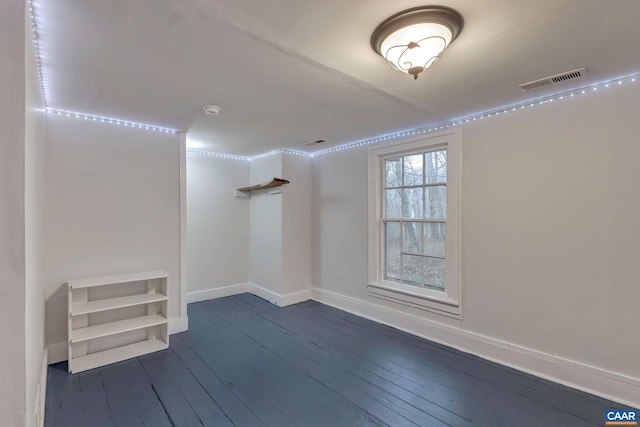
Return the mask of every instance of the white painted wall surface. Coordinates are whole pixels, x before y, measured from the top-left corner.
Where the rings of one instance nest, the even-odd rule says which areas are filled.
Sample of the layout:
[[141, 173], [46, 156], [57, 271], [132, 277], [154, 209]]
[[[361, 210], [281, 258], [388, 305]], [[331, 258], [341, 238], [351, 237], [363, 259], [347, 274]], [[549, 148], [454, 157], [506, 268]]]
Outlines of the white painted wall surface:
[[[371, 307], [391, 318], [401, 319], [394, 313], [408, 313], [403, 319], [431, 319], [483, 339], [500, 340], [505, 350], [515, 344], [541, 353], [551, 359], [557, 357], [618, 375], [620, 391], [626, 375], [629, 386], [616, 397], [639, 403], [640, 365], [640, 342], [636, 339], [640, 321], [639, 301], [640, 253], [640, 199], [638, 193], [640, 148], [635, 122], [640, 103], [640, 83], [580, 97], [479, 121], [462, 127], [462, 321], [450, 321], [428, 313], [369, 297], [366, 290], [367, 272], [367, 149], [353, 149], [316, 158], [313, 163], [313, 285], [321, 290], [331, 292], [354, 306]], [[426, 323], [415, 332], [428, 336], [432, 333]], [[443, 335], [443, 341], [455, 342], [457, 337]], [[345, 283], [339, 284], [339, 273], [344, 273]], [[564, 362], [556, 362], [560, 373]]]
[[187, 159], [187, 231], [188, 253], [188, 292], [193, 293], [217, 289], [229, 286], [249, 283], [249, 199], [235, 197], [235, 189], [249, 185], [249, 162], [245, 161], [219, 158], [194, 154], [188, 154]]
[[[249, 162], [191, 154], [188, 158], [188, 209], [189, 279], [189, 301], [198, 301], [250, 291], [278, 305], [286, 305], [310, 298], [311, 204], [311, 163], [309, 158], [287, 154], [278, 154]], [[284, 187], [252, 192], [249, 198], [237, 198], [234, 194], [237, 188], [268, 182], [275, 177], [284, 177], [292, 182]], [[282, 194], [269, 194], [274, 191]]]
[[[282, 194], [270, 195], [266, 189], [261, 191], [252, 193], [250, 200], [250, 241], [249, 245], [250, 257], [250, 282], [277, 294], [281, 294], [282, 290]], [[282, 178], [282, 154], [277, 154], [252, 161], [250, 167], [250, 184], [255, 185], [269, 181], [275, 177]]]
[[309, 290], [311, 286], [311, 218], [312, 214], [311, 207], [311, 158], [290, 154], [282, 154], [282, 161], [283, 177], [291, 182], [283, 188], [282, 197], [282, 294], [284, 295]]
[[640, 180], [638, 132], [634, 123], [640, 106], [640, 86], [610, 88], [606, 91], [474, 124], [463, 132], [463, 172], [462, 237], [464, 328], [606, 369], [640, 378], [640, 341], [629, 338], [638, 335], [640, 314], [636, 304], [640, 299], [640, 263], [640, 228], [637, 223], [640, 213], [637, 185]]
[[46, 335], [48, 344], [56, 344], [67, 340], [66, 312], [66, 281], [76, 278], [159, 269], [169, 272], [169, 318], [180, 316], [179, 163], [179, 135], [158, 133], [57, 116], [49, 114], [47, 122], [47, 139], [45, 207], [46, 211], [43, 276], [46, 289]]
[[24, 209], [25, 197], [25, 151], [24, 138], [25, 116], [25, 56], [24, 1], [10, 0], [0, 2], [0, 92], [0, 160], [0, 323], [0, 341], [3, 345], [0, 354], [0, 410], [2, 425], [19, 427], [25, 425], [26, 419], [25, 372], [25, 217]]
[[366, 285], [367, 277], [367, 209], [368, 153], [366, 148], [359, 148], [328, 154], [313, 159], [312, 166], [312, 285], [365, 300], [367, 293]]
[[[42, 276], [43, 224], [45, 211], [44, 200], [44, 159], [47, 151], [45, 120], [33, 45], [32, 43], [25, 43], [25, 212], [25, 309], [24, 313], [25, 323], [26, 391], [26, 426], [38, 426], [39, 418], [44, 415], [44, 402], [38, 399], [43, 395], [38, 393], [42, 377], [44, 346], [44, 318], [45, 314], [44, 291]], [[26, 16], [25, 31], [26, 40], [30, 40], [31, 34], [28, 16]]]

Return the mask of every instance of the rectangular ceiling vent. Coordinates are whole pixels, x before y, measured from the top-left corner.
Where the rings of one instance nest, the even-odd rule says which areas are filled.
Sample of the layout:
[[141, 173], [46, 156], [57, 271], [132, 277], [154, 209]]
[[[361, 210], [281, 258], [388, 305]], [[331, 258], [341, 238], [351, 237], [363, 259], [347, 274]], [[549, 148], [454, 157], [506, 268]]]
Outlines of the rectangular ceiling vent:
[[324, 139], [318, 139], [313, 141], [305, 143], [306, 146], [310, 146], [323, 143], [327, 141]]
[[582, 68], [558, 74], [540, 79], [517, 85], [521, 88], [526, 91], [535, 89], [547, 86], [564, 82], [570, 80], [578, 78], [586, 75], [586, 68]]

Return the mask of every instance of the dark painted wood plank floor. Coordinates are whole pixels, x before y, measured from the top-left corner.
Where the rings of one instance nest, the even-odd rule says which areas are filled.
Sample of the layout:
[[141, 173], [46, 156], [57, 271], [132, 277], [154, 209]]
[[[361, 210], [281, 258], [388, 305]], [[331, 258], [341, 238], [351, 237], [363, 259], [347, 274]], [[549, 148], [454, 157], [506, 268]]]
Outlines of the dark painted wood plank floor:
[[626, 409], [621, 405], [513, 370], [312, 301], [280, 309], [250, 293], [189, 305], [190, 331], [172, 336], [169, 350], [70, 376], [65, 363], [49, 366], [45, 423], [49, 427], [294, 426], [575, 426], [603, 426], [605, 409]]

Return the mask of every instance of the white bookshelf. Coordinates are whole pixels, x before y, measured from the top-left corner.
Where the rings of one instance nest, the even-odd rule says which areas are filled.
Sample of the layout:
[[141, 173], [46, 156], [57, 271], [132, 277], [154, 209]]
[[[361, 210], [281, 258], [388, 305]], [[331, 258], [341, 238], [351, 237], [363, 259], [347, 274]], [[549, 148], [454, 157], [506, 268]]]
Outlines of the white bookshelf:
[[76, 373], [168, 348], [168, 322], [167, 318], [168, 300], [167, 288], [168, 274], [161, 270], [78, 279], [68, 281], [68, 324], [69, 348], [68, 367], [70, 373]]

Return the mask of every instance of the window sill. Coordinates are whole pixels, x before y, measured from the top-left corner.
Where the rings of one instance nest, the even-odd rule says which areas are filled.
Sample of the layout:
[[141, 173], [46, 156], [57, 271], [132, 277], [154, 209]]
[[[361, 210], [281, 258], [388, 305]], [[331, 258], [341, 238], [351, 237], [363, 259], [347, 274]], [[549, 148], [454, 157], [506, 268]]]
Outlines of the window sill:
[[457, 319], [461, 319], [461, 307], [459, 302], [448, 298], [444, 295], [438, 296], [427, 294], [428, 291], [421, 292], [421, 289], [406, 289], [405, 286], [392, 284], [388, 282], [381, 283], [368, 283], [368, 292], [371, 297], [379, 298], [385, 300], [438, 314]]

